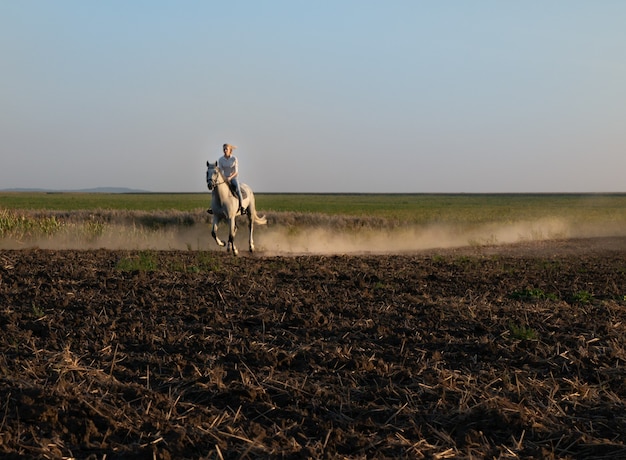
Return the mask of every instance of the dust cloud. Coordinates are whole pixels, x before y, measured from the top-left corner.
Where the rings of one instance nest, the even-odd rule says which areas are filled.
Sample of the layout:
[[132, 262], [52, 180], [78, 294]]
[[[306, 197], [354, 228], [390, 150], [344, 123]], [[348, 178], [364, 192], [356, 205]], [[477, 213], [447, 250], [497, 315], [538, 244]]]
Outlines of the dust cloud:
[[[276, 222], [263, 226], [255, 226], [254, 233], [255, 246], [258, 252], [265, 255], [314, 254], [388, 254], [437, 249], [502, 245], [521, 242], [561, 239], [615, 236], [626, 236], [626, 229], [617, 223], [613, 225], [591, 223], [587, 225], [573, 224], [561, 219], [554, 218], [528, 222], [500, 223], [468, 226], [458, 225], [430, 224], [393, 227], [340, 228], [320, 225], [302, 226], [282, 225]], [[157, 230], [125, 225], [110, 225], [98, 237], [85, 238], [70, 234], [16, 241], [0, 238], [0, 249], [18, 249], [35, 248], [61, 250], [66, 249], [80, 250], [95, 249], [124, 250], [200, 250], [223, 251], [211, 237], [210, 226], [204, 222], [184, 226], [170, 226]], [[248, 231], [246, 223], [241, 221], [235, 241], [241, 253], [248, 250]], [[224, 241], [228, 239], [226, 226], [222, 225], [217, 234]]]
[[533, 222], [519, 222], [508, 224], [492, 224], [470, 227], [439, 224], [421, 225], [397, 228], [354, 231], [338, 231], [328, 228], [317, 227], [297, 230], [281, 227], [269, 228], [255, 238], [256, 246], [270, 254], [292, 253], [303, 254], [341, 254], [360, 253], [381, 254], [398, 253], [436, 249], [445, 249], [472, 246], [490, 246], [532, 241], [626, 235], [626, 231], [620, 226], [601, 226], [597, 225], [575, 226], [558, 219], [544, 219]]

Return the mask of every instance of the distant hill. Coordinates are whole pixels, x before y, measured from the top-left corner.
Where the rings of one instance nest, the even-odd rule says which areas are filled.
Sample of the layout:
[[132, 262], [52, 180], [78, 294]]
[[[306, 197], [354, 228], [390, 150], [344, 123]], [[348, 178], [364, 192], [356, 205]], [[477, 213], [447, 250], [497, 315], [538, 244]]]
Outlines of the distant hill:
[[11, 188], [3, 189], [0, 191], [9, 192], [34, 192], [57, 193], [121, 193], [119, 194], [128, 193], [151, 193], [150, 191], [138, 189], [134, 189], [122, 187], [97, 187], [95, 188], [80, 189], [68, 190], [67, 189], [61, 190], [29, 188]]

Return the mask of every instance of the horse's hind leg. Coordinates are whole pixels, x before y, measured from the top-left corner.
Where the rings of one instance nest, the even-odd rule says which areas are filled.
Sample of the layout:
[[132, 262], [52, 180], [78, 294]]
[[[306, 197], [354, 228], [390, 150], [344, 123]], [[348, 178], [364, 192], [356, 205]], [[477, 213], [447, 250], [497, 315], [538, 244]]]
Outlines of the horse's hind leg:
[[256, 209], [255, 198], [251, 191], [249, 194], [250, 198], [248, 209], [248, 218], [249, 240], [249, 252], [255, 252], [254, 239], [254, 225], [256, 213]]
[[253, 238], [253, 234], [254, 224], [253, 226], [254, 220], [253, 215], [250, 213], [248, 216], [249, 224], [248, 222], [249, 234], [249, 251], [252, 252], [255, 250]]

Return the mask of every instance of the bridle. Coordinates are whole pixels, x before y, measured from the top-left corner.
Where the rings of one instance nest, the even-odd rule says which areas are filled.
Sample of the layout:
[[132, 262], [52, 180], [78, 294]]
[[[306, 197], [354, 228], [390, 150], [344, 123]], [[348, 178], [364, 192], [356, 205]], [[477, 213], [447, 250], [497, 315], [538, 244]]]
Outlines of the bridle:
[[[213, 168], [209, 167], [207, 171], [207, 185], [208, 189], [212, 191], [215, 188], [222, 184], [225, 184], [226, 182], [218, 168]], [[209, 179], [209, 169], [213, 169], [217, 171], [217, 175], [223, 180], [221, 182], [217, 181], [214, 181], [212, 177]], [[215, 175], [214, 173], [212, 176]]]

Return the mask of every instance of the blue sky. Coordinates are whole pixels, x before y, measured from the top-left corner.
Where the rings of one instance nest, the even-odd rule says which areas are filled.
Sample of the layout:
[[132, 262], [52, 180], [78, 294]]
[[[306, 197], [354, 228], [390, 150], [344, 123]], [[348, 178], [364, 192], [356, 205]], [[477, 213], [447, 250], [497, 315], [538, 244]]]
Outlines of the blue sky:
[[237, 144], [242, 180], [258, 192], [490, 193], [501, 192], [626, 192], [626, 2], [621, 0], [435, 1], [201, 1], [0, 1], [0, 189], [18, 187], [65, 189], [112, 186], [167, 192], [205, 192], [205, 161], [218, 159], [223, 142]]

